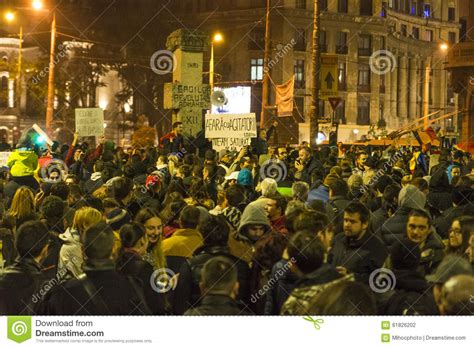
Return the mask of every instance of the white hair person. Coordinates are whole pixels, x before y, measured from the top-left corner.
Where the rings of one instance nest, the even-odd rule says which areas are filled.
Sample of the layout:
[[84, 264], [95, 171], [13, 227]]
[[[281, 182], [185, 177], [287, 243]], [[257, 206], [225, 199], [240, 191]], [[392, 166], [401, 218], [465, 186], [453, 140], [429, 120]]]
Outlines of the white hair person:
[[264, 197], [268, 197], [275, 194], [277, 190], [277, 183], [274, 179], [270, 178], [265, 178], [261, 183], [261, 188], [262, 196]]

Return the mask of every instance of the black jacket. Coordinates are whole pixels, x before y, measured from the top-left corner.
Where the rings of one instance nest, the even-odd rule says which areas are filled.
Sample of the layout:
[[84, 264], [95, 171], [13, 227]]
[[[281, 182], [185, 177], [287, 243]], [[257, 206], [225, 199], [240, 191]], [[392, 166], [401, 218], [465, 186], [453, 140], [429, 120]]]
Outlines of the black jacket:
[[382, 267], [388, 255], [388, 249], [384, 244], [377, 236], [372, 235], [367, 231], [359, 241], [353, 238], [348, 238], [343, 234], [336, 235], [333, 241], [333, 245], [328, 256], [328, 262], [336, 267], [339, 266], [345, 267], [350, 273], [354, 273], [356, 280], [361, 281], [368, 282], [370, 274], [375, 270]]
[[393, 216], [392, 216], [382, 225], [381, 234], [383, 242], [390, 248], [396, 241], [402, 238], [406, 235], [406, 227], [408, 220], [408, 215], [412, 209], [408, 207], [400, 207]]
[[153, 314], [165, 314], [165, 294], [153, 290], [152, 286], [150, 286], [154, 271], [153, 267], [147, 262], [142, 259], [138, 254], [131, 252], [123, 252], [117, 260], [117, 271], [122, 275], [135, 278], [140, 281], [142, 289], [143, 287], [145, 299], [149, 308]]
[[[143, 315], [150, 314], [144, 299], [143, 290], [140, 283], [133, 278], [123, 276], [115, 271], [115, 265], [112, 260], [95, 261], [87, 260], [84, 267], [87, 280], [81, 279], [72, 279], [59, 286], [56, 287], [46, 295], [39, 311], [39, 314], [48, 315]], [[90, 282], [91, 286], [88, 291], [84, 281]]]
[[437, 233], [433, 231], [434, 232], [430, 233], [425, 242], [423, 247], [421, 247], [421, 254], [420, 265], [418, 269], [423, 275], [426, 275], [434, 273], [437, 267], [441, 262], [444, 256], [444, 251], [445, 247], [443, 242], [441, 238]]
[[6, 268], [4, 272], [0, 277], [0, 315], [29, 315], [36, 314], [36, 307], [42, 298], [41, 290], [43, 286], [48, 280], [40, 270], [40, 265], [34, 259], [28, 258], [18, 258], [11, 266]]
[[190, 307], [195, 307], [200, 303], [201, 297], [201, 293], [199, 285], [202, 269], [205, 263], [210, 259], [217, 256], [223, 256], [228, 258], [235, 266], [238, 272], [239, 292], [237, 300], [248, 304], [250, 295], [249, 292], [249, 277], [250, 277], [248, 264], [232, 255], [230, 253], [228, 246], [208, 246], [204, 245], [196, 250], [193, 257], [185, 263], [181, 269], [178, 287], [187, 287], [191, 289], [189, 301]]
[[183, 314], [187, 315], [248, 315], [251, 314], [241, 309], [236, 301], [229, 297], [224, 295], [214, 295], [211, 294], [204, 296], [199, 307], [194, 308], [190, 309]]
[[316, 175], [321, 179], [324, 177], [324, 170], [322, 162], [313, 157], [311, 157], [309, 161], [305, 164], [304, 168], [300, 174], [300, 175], [299, 179], [308, 183], [311, 187], [314, 180]]
[[335, 196], [328, 199], [330, 200], [326, 206], [327, 214], [329, 220], [335, 227], [335, 234], [343, 233], [343, 222], [344, 210], [351, 202], [346, 197], [342, 196]]
[[[269, 289], [266, 295], [264, 314], [267, 315], [279, 315], [282, 307], [296, 285], [298, 278], [297, 274], [291, 271], [287, 260], [279, 260], [273, 267], [269, 278], [275, 280], [274, 284], [269, 284]], [[252, 296], [259, 296], [258, 292], [257, 294], [252, 294]], [[252, 297], [251, 302], [255, 301]]]

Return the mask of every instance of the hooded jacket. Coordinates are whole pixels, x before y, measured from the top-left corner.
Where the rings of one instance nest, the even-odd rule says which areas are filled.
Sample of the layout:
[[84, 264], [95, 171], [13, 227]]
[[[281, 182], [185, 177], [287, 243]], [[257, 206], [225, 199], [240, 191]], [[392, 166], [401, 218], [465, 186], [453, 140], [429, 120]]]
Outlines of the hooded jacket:
[[162, 241], [162, 249], [165, 256], [178, 256], [188, 258], [192, 257], [195, 250], [203, 244], [203, 238], [201, 234], [198, 230], [192, 229], [179, 229], [174, 232], [172, 236]]
[[36, 153], [32, 150], [21, 149], [17, 149], [8, 156], [7, 165], [10, 169], [11, 175], [14, 177], [18, 177], [33, 176], [38, 166], [38, 157]]
[[406, 233], [406, 225], [408, 221], [408, 216], [411, 210], [416, 209], [424, 210], [426, 199], [425, 195], [416, 187], [412, 185], [408, 185], [403, 187], [399, 194], [398, 204], [399, 208], [382, 226], [381, 235], [383, 240], [387, 246], [391, 247], [395, 241], [403, 237]]
[[84, 262], [82, 252], [82, 246], [79, 233], [76, 229], [68, 228], [64, 233], [59, 235], [59, 237], [64, 243], [60, 250], [59, 257], [57, 278], [61, 280], [65, 279], [78, 278], [83, 272], [83, 264]]
[[250, 263], [253, 257], [254, 247], [254, 242], [249, 239], [247, 233], [247, 229], [248, 225], [257, 225], [255, 224], [263, 225], [267, 234], [271, 229], [268, 219], [263, 208], [259, 206], [248, 205], [241, 216], [240, 223], [238, 230], [230, 235], [229, 240], [229, 245], [231, 254], [238, 258]]
[[450, 186], [448, 176], [444, 170], [440, 170], [435, 172], [431, 178], [429, 184], [429, 192], [427, 196], [428, 205], [440, 212], [443, 212], [451, 207], [452, 207], [452, 196], [450, 191], [451, 187]]

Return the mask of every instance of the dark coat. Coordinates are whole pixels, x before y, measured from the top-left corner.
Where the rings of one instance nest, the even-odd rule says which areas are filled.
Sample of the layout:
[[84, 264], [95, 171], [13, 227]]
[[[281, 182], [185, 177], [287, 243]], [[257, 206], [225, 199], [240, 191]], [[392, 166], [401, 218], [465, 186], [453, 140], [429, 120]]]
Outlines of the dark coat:
[[328, 256], [328, 262], [335, 267], [340, 266], [345, 267], [350, 273], [354, 273], [356, 280], [361, 281], [368, 282], [370, 274], [375, 270], [382, 267], [388, 255], [388, 249], [380, 239], [376, 236], [371, 234], [367, 231], [361, 239], [357, 240], [353, 238], [348, 238], [343, 234], [336, 235], [333, 241], [333, 245]]
[[131, 277], [126, 277], [116, 272], [114, 263], [110, 260], [92, 263], [89, 259], [84, 268], [87, 279], [93, 286], [92, 292], [97, 294], [94, 296], [89, 295], [83, 279], [72, 279], [57, 287], [47, 294], [38, 313], [45, 315], [139, 315], [150, 314], [146, 305], [141, 284]]
[[[287, 260], [279, 260], [273, 267], [271, 272], [270, 279], [274, 279], [276, 281], [272, 287], [269, 283], [269, 289], [266, 295], [266, 299], [264, 313], [266, 315], [279, 315], [283, 305], [295, 287], [297, 282], [299, 279], [297, 275], [289, 269], [288, 262]], [[255, 296], [259, 294], [252, 294]]]
[[183, 314], [186, 315], [201, 315], [205, 316], [212, 315], [248, 315], [250, 314], [239, 307], [237, 302], [230, 297], [223, 295], [214, 295], [210, 294], [205, 296], [204, 296], [199, 307], [194, 308], [190, 309]]
[[[236, 268], [238, 273], [239, 289], [237, 300], [242, 302], [248, 304], [250, 295], [249, 292], [249, 268], [247, 263], [230, 254], [230, 249], [226, 246], [208, 246], [204, 245], [196, 250], [193, 257], [186, 262], [181, 269], [178, 286], [189, 287], [191, 290], [189, 301], [189, 307], [195, 307], [199, 305], [201, 298], [201, 292], [199, 286], [203, 266], [211, 258], [219, 256], [223, 256], [229, 259]], [[181, 301], [185, 301], [185, 299], [181, 299]]]
[[335, 234], [343, 233], [343, 224], [344, 210], [351, 202], [346, 197], [342, 196], [335, 196], [328, 199], [330, 200], [326, 206], [327, 214], [330, 222], [334, 224], [335, 228], [334, 230]]
[[315, 175], [319, 175], [319, 176], [321, 180], [324, 176], [324, 170], [322, 162], [313, 157], [311, 157], [309, 161], [305, 164], [304, 168], [300, 174], [300, 175], [299, 179], [308, 183], [311, 188], [312, 178], [313, 180]]
[[430, 233], [421, 249], [421, 255], [419, 271], [424, 275], [428, 275], [434, 273], [437, 267], [441, 262], [444, 256], [445, 252], [444, 253], [445, 248], [444, 244], [440, 236], [434, 231]]
[[0, 315], [29, 315], [36, 314], [37, 304], [41, 299], [40, 291], [44, 285], [48, 280], [40, 270], [40, 265], [34, 259], [28, 258], [19, 258], [10, 266], [6, 268], [4, 272], [0, 277]]
[[408, 220], [408, 215], [412, 209], [408, 207], [400, 207], [393, 216], [392, 216], [382, 225], [381, 234], [382, 239], [385, 244], [390, 247], [398, 240], [402, 239], [406, 234], [406, 227]]
[[376, 210], [376, 211], [372, 213], [369, 221], [369, 225], [368, 229], [371, 234], [375, 234], [376, 235], [383, 240], [382, 233], [382, 227], [384, 224], [389, 218], [389, 214], [387, 210], [383, 207]]
[[439, 235], [443, 238], [448, 238], [449, 230], [454, 219], [461, 216], [465, 214], [465, 206], [455, 206], [457, 207], [452, 207], [444, 211], [440, 216], [435, 219], [433, 223]]
[[130, 252], [123, 252], [117, 261], [117, 271], [122, 275], [135, 278], [140, 281], [142, 289], [143, 287], [145, 299], [149, 308], [153, 314], [165, 314], [165, 294], [154, 291], [150, 284], [151, 278], [152, 280], [154, 270], [152, 266], [141, 258], [138, 254], [128, 251]]

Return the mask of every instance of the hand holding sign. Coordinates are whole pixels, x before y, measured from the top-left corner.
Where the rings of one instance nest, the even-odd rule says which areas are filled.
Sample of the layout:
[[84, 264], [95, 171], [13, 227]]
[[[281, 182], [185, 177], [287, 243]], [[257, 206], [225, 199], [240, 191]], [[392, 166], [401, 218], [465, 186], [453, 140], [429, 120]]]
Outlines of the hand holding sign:
[[104, 135], [104, 113], [102, 109], [98, 108], [85, 108], [83, 109], [75, 109], [76, 131], [79, 136], [100, 136]]

